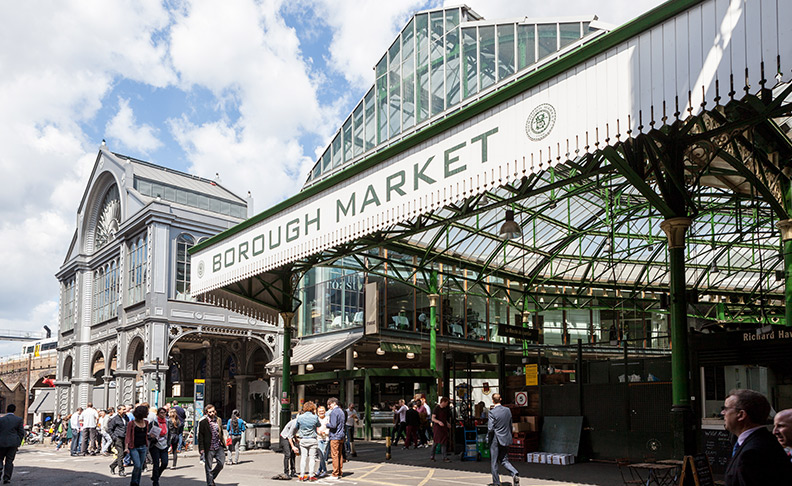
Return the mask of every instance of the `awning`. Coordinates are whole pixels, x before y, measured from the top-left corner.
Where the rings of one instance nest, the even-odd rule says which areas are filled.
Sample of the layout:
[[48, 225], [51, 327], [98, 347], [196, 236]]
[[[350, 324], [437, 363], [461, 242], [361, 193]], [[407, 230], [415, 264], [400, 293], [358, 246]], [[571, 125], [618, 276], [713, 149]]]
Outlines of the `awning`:
[[[326, 362], [334, 356], [359, 340], [364, 336], [362, 330], [357, 330], [354, 332], [345, 334], [341, 336], [331, 338], [324, 336], [302, 341], [292, 348], [292, 357], [290, 363], [292, 366], [311, 363], [317, 363]], [[281, 355], [267, 364], [266, 368], [281, 368], [283, 359]]]
[[29, 408], [29, 413], [33, 414], [44, 413], [55, 413], [55, 390], [46, 390], [39, 393]]

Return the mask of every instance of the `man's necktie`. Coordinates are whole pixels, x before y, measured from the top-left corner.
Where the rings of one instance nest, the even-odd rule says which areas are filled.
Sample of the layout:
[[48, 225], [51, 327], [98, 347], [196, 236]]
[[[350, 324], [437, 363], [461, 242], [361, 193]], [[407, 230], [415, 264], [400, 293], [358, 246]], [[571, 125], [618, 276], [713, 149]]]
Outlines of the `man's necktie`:
[[740, 448], [740, 444], [735, 442], [732, 453], [732, 457], [736, 456], [736, 455]]

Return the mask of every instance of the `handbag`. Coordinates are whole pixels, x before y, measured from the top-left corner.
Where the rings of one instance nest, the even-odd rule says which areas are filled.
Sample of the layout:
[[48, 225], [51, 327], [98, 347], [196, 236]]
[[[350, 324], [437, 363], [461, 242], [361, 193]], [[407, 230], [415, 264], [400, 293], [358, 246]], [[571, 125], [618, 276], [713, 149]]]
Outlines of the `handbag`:
[[226, 438], [226, 446], [231, 446], [232, 444], [232, 439], [230, 436]]

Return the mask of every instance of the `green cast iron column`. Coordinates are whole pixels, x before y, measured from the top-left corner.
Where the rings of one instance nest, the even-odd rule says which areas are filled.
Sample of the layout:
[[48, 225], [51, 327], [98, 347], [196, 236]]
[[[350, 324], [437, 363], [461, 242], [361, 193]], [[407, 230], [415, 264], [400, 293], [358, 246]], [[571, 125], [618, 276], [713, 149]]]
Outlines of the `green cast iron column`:
[[290, 399], [291, 391], [290, 368], [290, 361], [292, 321], [294, 313], [290, 312], [281, 312], [280, 315], [284, 322], [284, 327], [282, 351], [282, 388], [281, 403], [280, 428], [284, 427], [291, 419], [291, 406]]
[[675, 455], [694, 453], [695, 439], [691, 431], [693, 417], [690, 399], [690, 378], [689, 363], [685, 263], [685, 232], [692, 222], [690, 218], [679, 217], [667, 219], [660, 224], [667, 237], [669, 257], [670, 327], [672, 346], [672, 417], [675, 440]]
[[433, 293], [429, 295], [430, 305], [430, 371], [437, 371], [436, 360], [436, 351], [437, 335], [436, 322], [437, 318], [436, 313], [436, 309], [439, 298], [439, 294]]

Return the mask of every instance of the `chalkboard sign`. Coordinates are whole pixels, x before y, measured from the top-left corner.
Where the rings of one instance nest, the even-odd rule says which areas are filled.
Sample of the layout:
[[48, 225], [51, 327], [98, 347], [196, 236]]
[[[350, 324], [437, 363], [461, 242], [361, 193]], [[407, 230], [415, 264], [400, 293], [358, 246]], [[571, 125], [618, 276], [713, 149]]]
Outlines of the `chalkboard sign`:
[[730, 433], [725, 430], [705, 430], [702, 431], [704, 435], [703, 446], [704, 451], [715, 474], [724, 474], [728, 461], [731, 456], [733, 447], [730, 440]]
[[540, 440], [540, 450], [544, 452], [572, 454], [577, 457], [579, 448], [583, 420], [583, 416], [549, 416], [544, 417]]
[[680, 486], [714, 486], [714, 481], [711, 469], [710, 464], [705, 454], [701, 454], [694, 456], [685, 456], [682, 471], [679, 482]]

